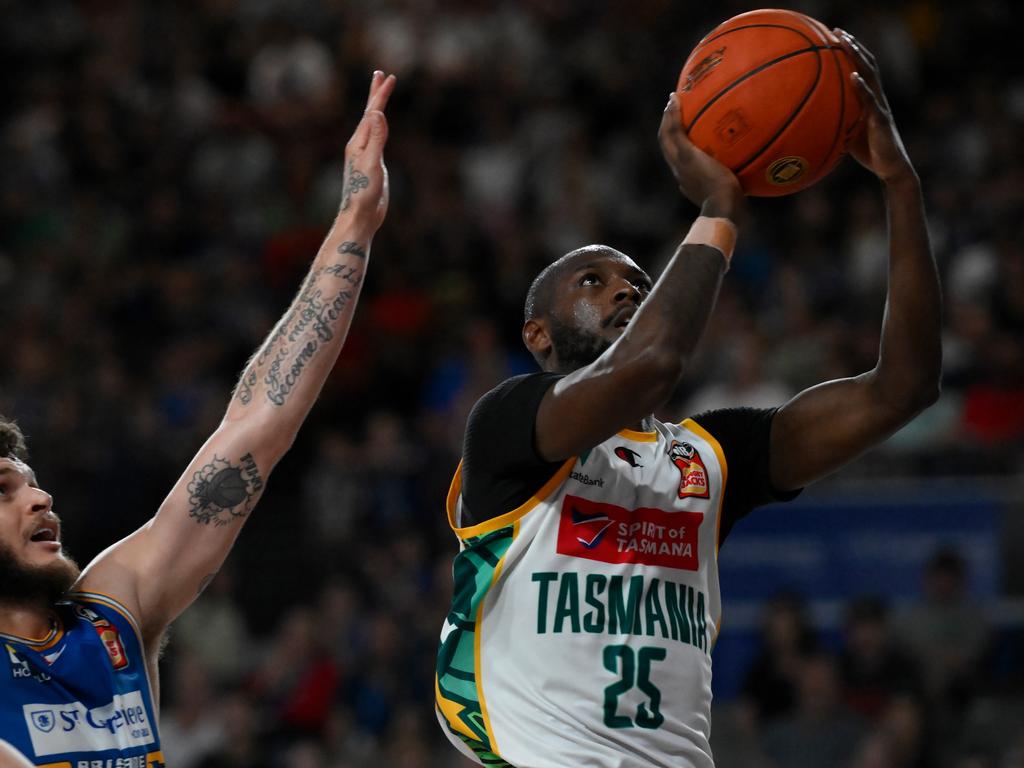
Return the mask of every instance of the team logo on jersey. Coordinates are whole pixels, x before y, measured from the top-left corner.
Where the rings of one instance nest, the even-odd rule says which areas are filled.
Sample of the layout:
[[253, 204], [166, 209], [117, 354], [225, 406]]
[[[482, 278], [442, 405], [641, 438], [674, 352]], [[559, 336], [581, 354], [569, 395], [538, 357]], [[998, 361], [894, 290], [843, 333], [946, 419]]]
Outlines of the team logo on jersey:
[[48, 673], [34, 669], [27, 659], [23, 658], [12, 645], [4, 644], [9, 658], [12, 676], [15, 679], [26, 679], [30, 678], [34, 679], [38, 682], [48, 682], [53, 678]]
[[667, 511], [654, 508], [627, 509], [619, 506], [566, 495], [562, 507], [556, 549], [559, 554], [609, 563], [634, 563], [695, 571], [699, 569], [699, 529], [704, 517], [703, 512]]
[[75, 613], [80, 617], [91, 623], [95, 624], [104, 620], [100, 614], [85, 606], [76, 603], [74, 606]]
[[122, 670], [128, 666], [129, 661], [119, 634], [116, 628], [112, 626], [109, 622], [104, 621], [101, 623], [94, 624], [94, 628], [101, 640], [115, 670]]
[[38, 729], [44, 733], [48, 733], [53, 730], [56, 721], [52, 708], [45, 710], [32, 711], [30, 715], [33, 723]]
[[100, 639], [108, 655], [115, 670], [122, 670], [129, 666], [129, 660], [118, 631], [113, 625], [96, 612], [84, 606], [76, 605], [75, 609], [78, 615], [90, 622]]
[[678, 498], [696, 497], [701, 498], [709, 498], [710, 492], [707, 470], [696, 448], [688, 442], [673, 441], [668, 453], [669, 460], [679, 469], [681, 476], [678, 492]]
[[613, 522], [607, 515], [602, 513], [590, 514], [581, 511], [575, 507], [571, 507], [572, 523], [576, 533], [577, 540], [584, 548], [593, 549], [599, 545], [606, 532]]
[[624, 446], [619, 446], [614, 449], [615, 456], [624, 461], [634, 468], [641, 468], [644, 466], [638, 462], [640, 455], [635, 451]]

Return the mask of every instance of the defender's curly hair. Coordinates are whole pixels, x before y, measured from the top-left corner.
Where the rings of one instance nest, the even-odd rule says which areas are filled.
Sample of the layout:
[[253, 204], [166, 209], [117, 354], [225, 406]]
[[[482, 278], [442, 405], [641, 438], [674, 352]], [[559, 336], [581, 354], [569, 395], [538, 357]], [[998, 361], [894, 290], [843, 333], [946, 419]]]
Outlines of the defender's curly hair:
[[0, 457], [12, 457], [24, 461], [27, 457], [28, 452], [25, 437], [15, 422], [11, 421], [0, 415]]

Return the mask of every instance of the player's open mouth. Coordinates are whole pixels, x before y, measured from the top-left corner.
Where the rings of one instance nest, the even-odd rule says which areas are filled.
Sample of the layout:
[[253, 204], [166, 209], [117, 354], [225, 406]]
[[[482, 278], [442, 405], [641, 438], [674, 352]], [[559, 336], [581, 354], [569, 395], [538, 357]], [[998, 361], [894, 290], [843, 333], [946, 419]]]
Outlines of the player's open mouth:
[[613, 327], [618, 328], [625, 328], [629, 323], [635, 314], [635, 310], [625, 310], [617, 317], [613, 324]]
[[45, 519], [40, 521], [39, 525], [30, 536], [30, 541], [34, 543], [44, 543], [54, 545], [58, 548], [60, 547], [60, 523], [53, 519]]

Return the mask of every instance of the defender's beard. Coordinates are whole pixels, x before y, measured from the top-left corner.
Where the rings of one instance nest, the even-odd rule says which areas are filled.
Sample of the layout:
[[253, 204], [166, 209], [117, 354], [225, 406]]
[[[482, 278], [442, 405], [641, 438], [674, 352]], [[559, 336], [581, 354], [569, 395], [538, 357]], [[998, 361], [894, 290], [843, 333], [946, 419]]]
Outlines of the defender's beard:
[[66, 556], [44, 566], [35, 566], [27, 565], [19, 561], [14, 551], [0, 542], [0, 603], [17, 604], [35, 604], [44, 603], [49, 605], [59, 600], [69, 591], [80, 575], [80, 569], [74, 561]]
[[577, 329], [561, 323], [555, 317], [549, 317], [549, 324], [553, 349], [557, 355], [560, 369], [564, 373], [569, 373], [592, 363], [611, 346], [612, 342], [594, 333]]

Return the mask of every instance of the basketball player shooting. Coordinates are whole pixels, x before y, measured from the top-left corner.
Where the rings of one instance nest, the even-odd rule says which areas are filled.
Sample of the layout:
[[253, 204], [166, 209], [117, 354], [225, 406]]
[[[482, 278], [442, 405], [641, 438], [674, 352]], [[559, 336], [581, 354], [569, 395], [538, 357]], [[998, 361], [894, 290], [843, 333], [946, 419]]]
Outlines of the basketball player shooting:
[[721, 621], [717, 550], [735, 522], [760, 504], [788, 499], [884, 439], [938, 398], [940, 371], [940, 290], [926, 231], [920, 184], [894, 125], [871, 54], [844, 32], [841, 43], [857, 63], [856, 87], [867, 114], [862, 143], [851, 152], [883, 185], [889, 223], [889, 286], [877, 365], [859, 376], [818, 384], [775, 409], [735, 408], [704, 413], [674, 425], [652, 418], [687, 373], [729, 264], [744, 202], [734, 174], [694, 146], [683, 132], [675, 94], [665, 110], [659, 134], [663, 154], [685, 195], [701, 212], [656, 284], [627, 256], [604, 245], [585, 246], [563, 256], [539, 274], [528, 292], [522, 336], [543, 372], [509, 379], [479, 400], [468, 419], [462, 460], [448, 498], [448, 516], [462, 546], [454, 562], [455, 596], [442, 632], [437, 664], [436, 707], [443, 728], [456, 748], [483, 765], [524, 768], [684, 766], [710, 768], [711, 652]]
[[0, 420], [0, 650], [11, 674], [0, 674], [0, 735], [9, 743], [0, 745], [0, 768], [25, 765], [14, 749], [34, 764], [123, 766], [127, 768], [157, 768], [164, 765], [158, 732], [158, 655], [166, 628], [193, 601], [218, 570], [262, 493], [272, 469], [291, 445], [337, 359], [349, 328], [367, 266], [372, 238], [384, 220], [388, 205], [388, 179], [382, 156], [388, 132], [384, 111], [396, 79], [375, 71], [364, 116], [346, 147], [343, 192], [338, 214], [295, 300], [245, 369], [219, 427], [205, 443], [150, 521], [99, 555], [82, 573], [62, 548], [60, 523], [49, 496], [25, 461], [25, 441], [15, 424]]

